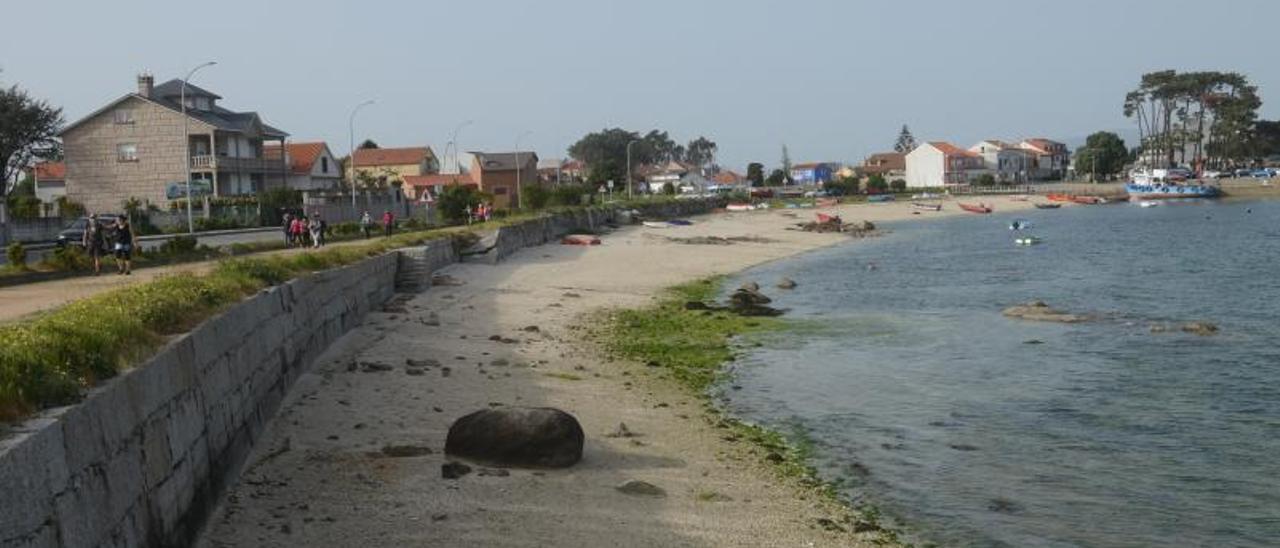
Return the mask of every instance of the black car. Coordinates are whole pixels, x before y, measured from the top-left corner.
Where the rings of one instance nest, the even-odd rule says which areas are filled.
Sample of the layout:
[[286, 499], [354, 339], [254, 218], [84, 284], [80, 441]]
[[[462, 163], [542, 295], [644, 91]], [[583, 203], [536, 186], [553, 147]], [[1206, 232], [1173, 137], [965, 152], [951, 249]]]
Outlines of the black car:
[[[74, 246], [83, 247], [83, 238], [85, 230], [89, 222], [89, 217], [81, 217], [67, 225], [58, 235], [55, 241], [55, 245], [60, 248], [64, 247], [68, 245]], [[114, 226], [121, 215], [111, 214], [99, 214], [97, 221], [107, 230]]]

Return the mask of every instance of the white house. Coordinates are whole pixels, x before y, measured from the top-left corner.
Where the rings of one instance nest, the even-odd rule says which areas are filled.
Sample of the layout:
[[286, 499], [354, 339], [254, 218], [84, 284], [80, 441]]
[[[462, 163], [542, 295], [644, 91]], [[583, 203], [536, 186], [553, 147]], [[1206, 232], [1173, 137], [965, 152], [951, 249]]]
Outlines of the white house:
[[984, 167], [991, 172], [998, 183], [1024, 183], [1029, 180], [1036, 165], [1036, 158], [1034, 154], [1018, 146], [1000, 140], [990, 139], [979, 142], [968, 150], [983, 157]]
[[[288, 171], [286, 175], [286, 186], [291, 189], [307, 191], [328, 190], [337, 188], [341, 185], [342, 169], [325, 142], [308, 142], [306, 143], [286, 143], [285, 148], [286, 163]], [[267, 145], [263, 150], [263, 157], [269, 159], [280, 159], [280, 146]]]
[[1070, 154], [1065, 144], [1044, 138], [1033, 138], [1022, 141], [1018, 146], [1032, 155], [1034, 159], [1034, 165], [1031, 170], [1030, 178], [1036, 180], [1060, 179], [1064, 177], [1069, 166]]
[[908, 188], [935, 188], [968, 184], [975, 178], [988, 172], [984, 164], [983, 155], [957, 147], [947, 142], [928, 142], [919, 146], [906, 156], [906, 179]]
[[645, 179], [650, 193], [662, 193], [665, 185], [670, 183], [679, 193], [688, 193], [701, 192], [709, 185], [708, 181], [698, 169], [676, 161], [671, 161], [665, 165], [646, 170]]

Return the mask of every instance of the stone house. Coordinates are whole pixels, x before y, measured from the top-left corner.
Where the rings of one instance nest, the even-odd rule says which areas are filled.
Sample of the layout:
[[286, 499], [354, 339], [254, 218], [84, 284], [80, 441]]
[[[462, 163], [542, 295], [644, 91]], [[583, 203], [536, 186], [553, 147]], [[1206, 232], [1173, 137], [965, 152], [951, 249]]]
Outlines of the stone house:
[[522, 186], [538, 184], [538, 158], [536, 152], [505, 152], [501, 153], [471, 152], [473, 158], [470, 173], [472, 180], [482, 191], [494, 195], [494, 206], [500, 208], [515, 208], [519, 203], [518, 191]]
[[[291, 189], [305, 191], [322, 191], [338, 189], [342, 183], [341, 169], [338, 162], [325, 142], [306, 142], [304, 143], [288, 143], [283, 146], [287, 171], [284, 176], [284, 185]], [[269, 145], [264, 147], [263, 154], [266, 159], [279, 161], [282, 148], [280, 145]], [[281, 176], [277, 175], [270, 179], [273, 183], [278, 182]]]
[[263, 141], [283, 142], [288, 134], [265, 123], [256, 112], [234, 112], [217, 104], [222, 97], [190, 83], [186, 87], [186, 123], [189, 139], [183, 144], [182, 81], [175, 79], [156, 86], [152, 75], [139, 75], [136, 92], [122, 96], [68, 126], [61, 132], [66, 164], [66, 192], [69, 199], [84, 205], [91, 212], [117, 212], [128, 198], [136, 198], [161, 206], [186, 196], [186, 179], [190, 174], [192, 195], [234, 196], [254, 194], [266, 188], [269, 175], [287, 171], [284, 161], [263, 159]]

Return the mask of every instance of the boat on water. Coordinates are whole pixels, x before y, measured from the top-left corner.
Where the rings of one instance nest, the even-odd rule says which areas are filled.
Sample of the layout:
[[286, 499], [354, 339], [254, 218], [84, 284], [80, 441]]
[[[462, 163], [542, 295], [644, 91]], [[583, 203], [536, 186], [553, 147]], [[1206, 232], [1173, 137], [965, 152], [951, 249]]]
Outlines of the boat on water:
[[993, 208], [982, 203], [976, 204], [959, 203], [958, 205], [962, 210], [974, 213], [985, 214], [993, 213]]
[[1061, 208], [1061, 204], [1057, 203], [1035, 203], [1034, 206], [1038, 209], [1057, 209]]
[[1028, 229], [1032, 227], [1032, 222], [1022, 219], [1018, 219], [1011, 222], [1008, 229], [1016, 231], [1019, 230], [1024, 230]]
[[1176, 173], [1172, 173], [1168, 170], [1156, 169], [1148, 171], [1139, 171], [1132, 174], [1133, 180], [1124, 186], [1131, 200], [1140, 200], [1190, 198], [1214, 198], [1220, 196], [1221, 190], [1216, 186], [1201, 183], [1197, 184], [1187, 183]]
[[1015, 239], [1015, 244], [1019, 246], [1029, 246], [1038, 244], [1043, 241], [1041, 238], [1033, 236], [1028, 236]]
[[867, 198], [867, 202], [879, 203], [895, 201], [895, 196], [891, 194], [879, 194], [875, 195], [872, 195]]
[[941, 211], [943, 205], [939, 204], [931, 204], [915, 202], [911, 204], [914, 209], [932, 211]]
[[1141, 201], [1138, 205], [1143, 208], [1149, 208], [1158, 206], [1160, 202], [1152, 201]]

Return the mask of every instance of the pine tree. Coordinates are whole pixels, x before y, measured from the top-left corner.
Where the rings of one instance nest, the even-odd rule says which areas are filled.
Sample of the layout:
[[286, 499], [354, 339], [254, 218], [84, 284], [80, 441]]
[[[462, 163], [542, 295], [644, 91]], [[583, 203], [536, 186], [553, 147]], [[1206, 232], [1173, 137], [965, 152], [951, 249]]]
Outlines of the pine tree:
[[790, 182], [791, 177], [792, 163], [787, 146], [783, 143], [782, 148], [782, 156], [781, 160], [782, 164], [782, 171], [787, 182]]
[[907, 125], [904, 124], [901, 129], [900, 133], [894, 146], [896, 152], [905, 154], [910, 152], [916, 148], [917, 144]]

